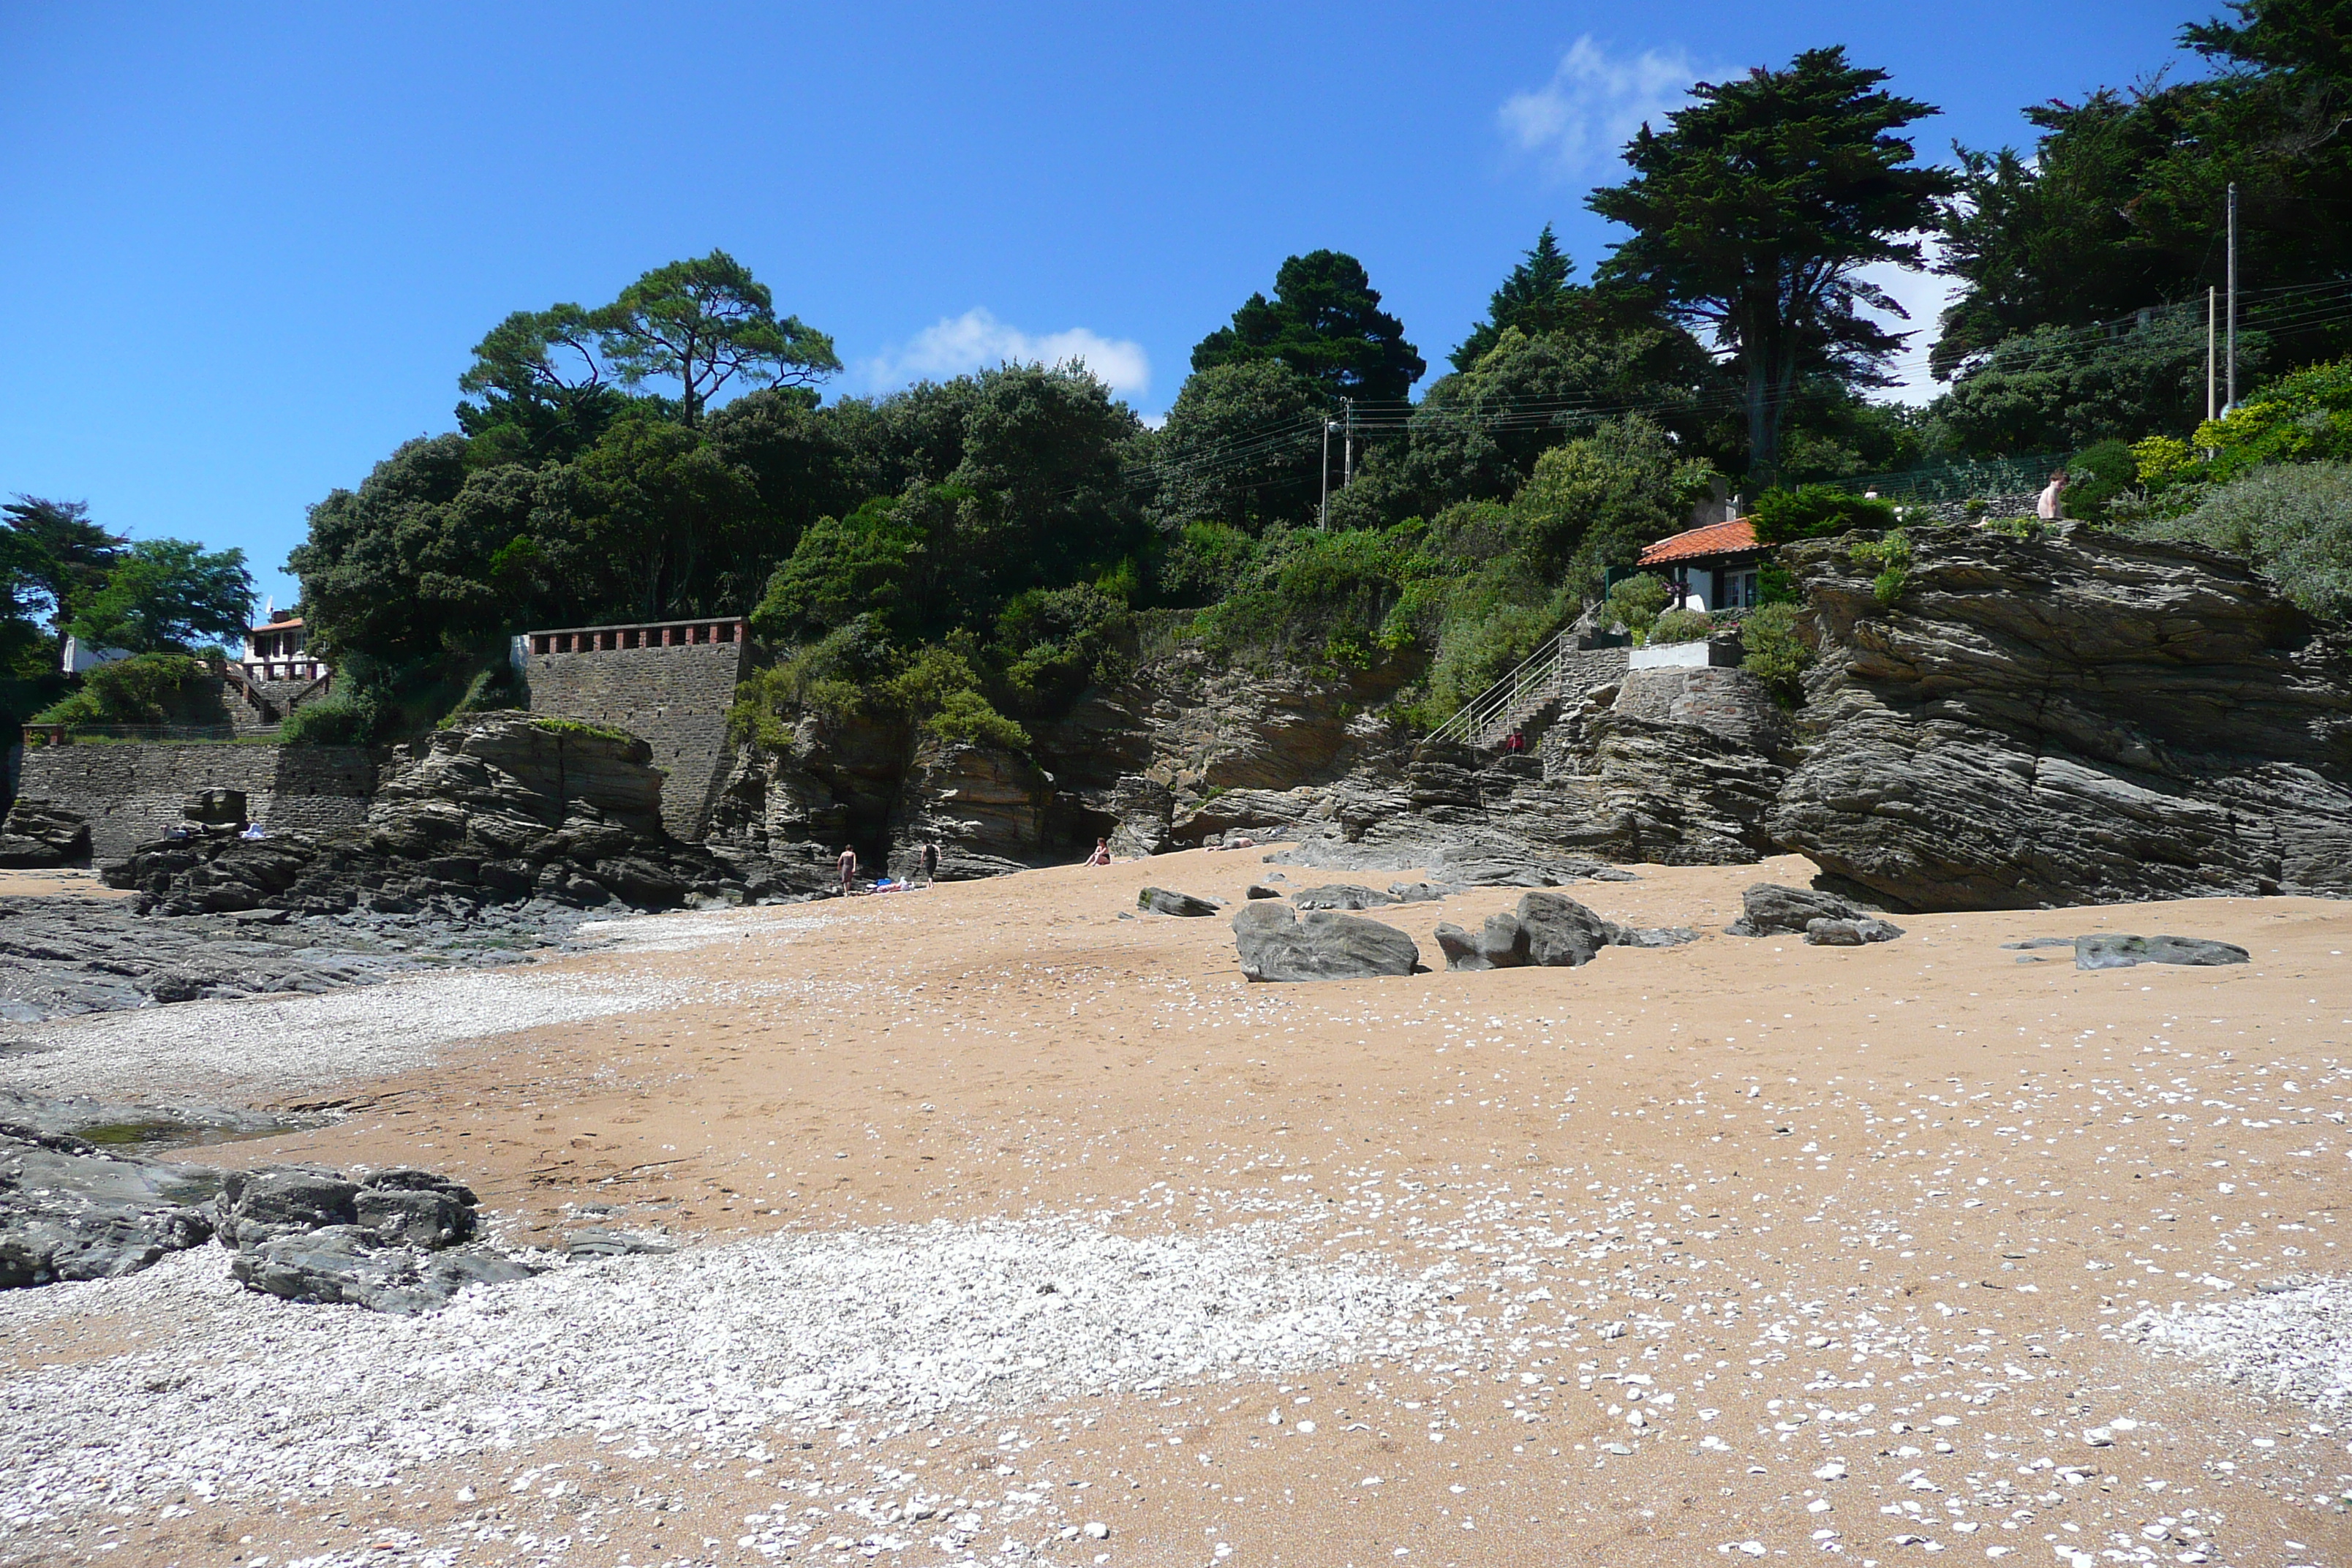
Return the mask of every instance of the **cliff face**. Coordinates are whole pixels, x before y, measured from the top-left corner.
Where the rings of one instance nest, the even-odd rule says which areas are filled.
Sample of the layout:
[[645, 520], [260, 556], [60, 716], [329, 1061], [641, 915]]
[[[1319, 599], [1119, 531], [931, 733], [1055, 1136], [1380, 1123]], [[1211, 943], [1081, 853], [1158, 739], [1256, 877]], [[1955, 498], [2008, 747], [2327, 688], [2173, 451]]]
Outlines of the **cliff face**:
[[1918, 910], [2016, 907], [2224, 893], [2352, 893], [2352, 658], [2237, 561], [2189, 547], [2137, 542], [2079, 528], [2029, 541], [1965, 527], [1916, 531], [1908, 584], [1892, 605], [1881, 605], [1842, 541], [1812, 542], [1784, 552], [1814, 619], [1821, 658], [1807, 679], [1806, 760], [1782, 787], [1764, 826], [1773, 839], [1874, 891]]
[[1532, 746], [1523, 756], [1429, 744], [1392, 718], [1393, 679], [1221, 668], [1195, 651], [1161, 659], [1130, 681], [1089, 692], [1065, 718], [1032, 726], [1032, 756], [927, 739], [907, 724], [803, 719], [787, 748], [740, 756], [713, 847], [762, 856], [780, 883], [821, 886], [844, 842], [903, 871], [921, 841], [940, 842], [948, 875], [982, 875], [1080, 854], [1100, 835], [1127, 855], [1198, 845], [1242, 829], [1381, 847], [1451, 842], [1490, 856], [1684, 864], [1742, 863], [1793, 848], [1887, 902], [1913, 909], [2024, 907], [2213, 893], [2352, 892], [2352, 656], [2232, 559], [2071, 528], [2029, 541], [1959, 525], [1916, 530], [1908, 581], [1888, 605], [1839, 539], [1789, 549], [1819, 655], [1794, 717], [1740, 668], [1604, 669], [1593, 661], [1524, 724]]

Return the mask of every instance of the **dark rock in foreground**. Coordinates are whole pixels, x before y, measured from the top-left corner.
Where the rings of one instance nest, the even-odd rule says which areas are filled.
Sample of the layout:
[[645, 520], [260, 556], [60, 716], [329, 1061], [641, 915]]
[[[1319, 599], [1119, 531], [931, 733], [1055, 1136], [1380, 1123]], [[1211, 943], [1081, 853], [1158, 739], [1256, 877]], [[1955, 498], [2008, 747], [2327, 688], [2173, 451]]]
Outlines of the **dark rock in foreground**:
[[1409, 974], [1419, 966], [1420, 952], [1407, 933], [1378, 921], [1326, 910], [1297, 914], [1286, 903], [1253, 900], [1237, 912], [1233, 921], [1243, 973], [1251, 981], [1294, 982]]
[[1137, 901], [1138, 909], [1166, 915], [1192, 918], [1214, 915], [1223, 906], [1215, 900], [1148, 886], [1139, 891]]
[[1858, 946], [1891, 941], [1905, 935], [1903, 929], [1881, 919], [1865, 917], [1844, 919], [1814, 919], [1807, 921], [1802, 940], [1806, 944], [1821, 946]]
[[2213, 941], [2159, 935], [2153, 937], [2104, 933], [2078, 936], [2072, 942], [2078, 970], [2099, 970], [2129, 967], [2143, 963], [2164, 963], [2194, 966], [2214, 966], [2250, 963], [2250, 952], [2242, 947]]
[[0, 1123], [0, 1289], [34, 1287], [59, 1281], [115, 1278], [149, 1267], [169, 1252], [202, 1245], [213, 1236], [213, 1224], [200, 1206], [214, 1190], [217, 1172], [109, 1154], [83, 1139], [15, 1123]]
[[352, 1305], [393, 1315], [413, 1315], [446, 1305], [467, 1286], [515, 1281], [530, 1277], [536, 1270], [511, 1258], [487, 1253], [426, 1254], [409, 1247], [382, 1246], [367, 1229], [355, 1226], [340, 1226], [273, 1238], [240, 1254], [230, 1261], [231, 1275], [250, 1289], [298, 1302]]
[[485, 1247], [467, 1247], [477, 1232], [475, 1194], [460, 1183], [427, 1171], [404, 1168], [382, 1171], [354, 1181], [331, 1171], [305, 1167], [278, 1167], [226, 1175], [216, 1204], [218, 1238], [234, 1251], [230, 1274], [250, 1289], [299, 1302], [353, 1305], [395, 1315], [410, 1315], [444, 1305], [468, 1285], [509, 1281], [530, 1277], [532, 1267]]
[[1892, 606], [1877, 603], [1871, 570], [1852, 564], [1847, 540], [1808, 541], [1782, 551], [1811, 609], [1821, 657], [1807, 679], [1807, 758], [1781, 788], [1766, 824], [1774, 840], [1912, 910], [2027, 908], [2207, 895], [2352, 894], [2352, 650], [2276, 595], [2243, 562], [2197, 549], [2072, 527], [2028, 540], [1967, 527], [1912, 530], [1909, 580]]
[[1434, 933], [1451, 970], [1475, 971], [1513, 967], [1578, 967], [1591, 961], [1604, 946], [1670, 947], [1697, 940], [1696, 932], [1685, 928], [1632, 928], [1605, 920], [1583, 905], [1560, 895], [1535, 891], [1522, 897], [1515, 913], [1490, 915], [1475, 935], [1450, 923], [1438, 925]]
[[1819, 890], [1759, 882], [1743, 892], [1743, 914], [1725, 929], [1727, 934], [1749, 937], [1798, 934], [1813, 945], [1859, 945], [1893, 940], [1905, 934], [1901, 928], [1877, 918], [1841, 896]]

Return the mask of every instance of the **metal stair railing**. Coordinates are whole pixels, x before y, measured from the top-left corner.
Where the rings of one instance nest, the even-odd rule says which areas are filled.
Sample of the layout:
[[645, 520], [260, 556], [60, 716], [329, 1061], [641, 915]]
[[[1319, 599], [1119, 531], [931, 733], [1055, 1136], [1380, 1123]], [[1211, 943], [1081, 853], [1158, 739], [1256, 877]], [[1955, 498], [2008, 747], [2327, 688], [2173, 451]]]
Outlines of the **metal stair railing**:
[[1554, 636], [1526, 659], [1449, 718], [1429, 735], [1427, 743], [1485, 744], [1497, 730], [1517, 722], [1557, 694], [1561, 665], [1577, 629], [1571, 626]]

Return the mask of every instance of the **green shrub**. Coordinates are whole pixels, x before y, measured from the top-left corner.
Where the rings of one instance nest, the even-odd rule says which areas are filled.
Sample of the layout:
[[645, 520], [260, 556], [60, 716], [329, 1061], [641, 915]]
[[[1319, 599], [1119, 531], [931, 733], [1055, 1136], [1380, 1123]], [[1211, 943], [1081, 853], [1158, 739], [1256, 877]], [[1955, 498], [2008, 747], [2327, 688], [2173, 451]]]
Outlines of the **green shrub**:
[[1204, 644], [1230, 656], [1265, 658], [1329, 667], [1369, 668], [1421, 637], [1444, 601], [1439, 563], [1421, 548], [1426, 531], [1417, 521], [1385, 530], [1276, 530], [1265, 536], [1259, 560], [1228, 596], [1204, 613], [1200, 623]]
[[1025, 753], [1031, 745], [1031, 736], [1019, 723], [1001, 714], [976, 689], [964, 689], [949, 693], [938, 710], [924, 721], [924, 726], [934, 734], [947, 740], [992, 745]]
[[279, 726], [278, 738], [284, 743], [312, 745], [365, 745], [373, 742], [381, 714], [377, 704], [364, 696], [336, 696], [293, 710]]
[[1912, 555], [1908, 533], [1899, 528], [1891, 530], [1877, 541], [1860, 541], [1849, 547], [1849, 560], [1858, 567], [1876, 570], [1873, 596], [1882, 605], [1891, 605], [1898, 600], [1907, 584]]
[[2181, 541], [2247, 557], [2284, 596], [2315, 616], [2337, 620], [2352, 619], [2352, 463], [2326, 461], [2279, 465], [2255, 469], [2214, 488], [2197, 509], [2182, 516], [2128, 526], [2136, 537]]
[[1621, 580], [1612, 585], [1604, 602], [1604, 613], [1609, 623], [1630, 631], [1637, 642], [1645, 638], [1653, 624], [1674, 595], [1670, 585], [1661, 577], [1647, 573]]
[[1862, 497], [1829, 484], [1807, 484], [1793, 489], [1771, 488], [1759, 497], [1752, 512], [1757, 537], [1762, 543], [1776, 544], [1804, 539], [1827, 537], [1853, 531], [1892, 528], [1898, 521], [1895, 507], [1884, 500]]
[[740, 684], [730, 715], [731, 732], [777, 751], [790, 747], [794, 721], [803, 712], [815, 712], [837, 721], [860, 715], [912, 721], [946, 739], [991, 743], [1025, 752], [1031, 743], [1027, 731], [988, 701], [975, 662], [976, 640], [962, 631], [906, 653], [892, 647], [872, 617], [861, 616]]
[[509, 660], [501, 659], [475, 675], [452, 710], [451, 716], [527, 707], [527, 699], [521, 689], [517, 672]]
[[1542, 645], [1559, 627], [1562, 606], [1554, 602], [1535, 605], [1503, 603], [1448, 609], [1443, 619], [1428, 676], [1429, 700], [1423, 710], [1442, 720], [1484, 691]]
[[1032, 588], [1014, 597], [997, 619], [998, 654], [1003, 665], [1005, 680], [1019, 703], [1033, 711], [1042, 712], [1064, 707], [1089, 684], [1119, 679], [1129, 671], [1126, 652], [1131, 637], [1127, 605], [1095, 586], [1082, 584], [1060, 589]]
[[2267, 464], [2352, 460], [2352, 359], [2313, 366], [2284, 376], [2261, 388], [2223, 418], [2201, 424], [2187, 445], [2217, 454], [2210, 464], [2200, 465], [2207, 477], [2224, 479]]
[[2105, 521], [2109, 507], [2138, 483], [2138, 460], [2131, 447], [2120, 440], [2106, 440], [2084, 449], [2067, 465], [2069, 484], [2063, 494], [2063, 509], [2069, 518], [2095, 522]]
[[1801, 634], [1805, 621], [1799, 607], [1790, 603], [1766, 603], [1750, 609], [1739, 623], [1744, 653], [1742, 668], [1759, 678], [1783, 705], [1794, 706], [1802, 700], [1801, 674], [1813, 660], [1814, 651]]
[[1214, 521], [1196, 521], [1186, 524], [1170, 542], [1160, 564], [1159, 579], [1163, 595], [1175, 604], [1195, 606], [1213, 604], [1226, 596], [1256, 563], [1260, 552], [1257, 539], [1241, 529]]
[[79, 725], [148, 725], [168, 723], [172, 708], [182, 699], [186, 685], [206, 672], [196, 659], [181, 654], [149, 653], [95, 667], [83, 675], [80, 689], [32, 719], [32, 723]]
[[1647, 641], [1652, 646], [1674, 644], [1702, 640], [1710, 636], [1714, 629], [1714, 621], [1706, 612], [1676, 607], [1660, 614], [1649, 628]]

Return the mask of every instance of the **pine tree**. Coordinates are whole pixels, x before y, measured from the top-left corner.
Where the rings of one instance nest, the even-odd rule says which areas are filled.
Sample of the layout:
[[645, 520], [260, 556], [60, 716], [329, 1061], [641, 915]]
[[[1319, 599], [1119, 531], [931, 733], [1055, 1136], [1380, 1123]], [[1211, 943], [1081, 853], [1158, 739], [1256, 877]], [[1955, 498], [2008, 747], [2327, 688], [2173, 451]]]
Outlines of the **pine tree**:
[[1575, 311], [1578, 291], [1568, 285], [1575, 263], [1559, 247], [1552, 226], [1548, 222], [1532, 247], [1491, 296], [1488, 315], [1448, 357], [1456, 371], [1466, 371], [1493, 348], [1506, 328], [1516, 327], [1531, 336], [1567, 327]]

